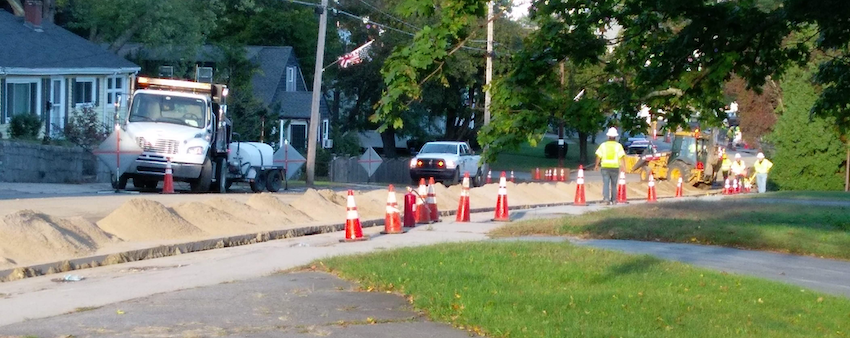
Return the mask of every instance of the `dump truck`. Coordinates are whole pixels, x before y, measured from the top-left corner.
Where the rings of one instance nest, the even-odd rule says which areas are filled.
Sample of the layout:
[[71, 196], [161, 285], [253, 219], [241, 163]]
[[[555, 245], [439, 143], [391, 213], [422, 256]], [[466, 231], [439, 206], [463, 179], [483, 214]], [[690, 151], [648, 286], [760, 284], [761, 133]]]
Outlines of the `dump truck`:
[[651, 172], [656, 179], [665, 179], [676, 183], [680, 177], [685, 184], [689, 184], [693, 186], [709, 186], [713, 185], [720, 167], [720, 159], [718, 155], [716, 142], [713, 132], [702, 133], [698, 128], [693, 131], [684, 131], [676, 132], [672, 141], [672, 150], [668, 153], [660, 153], [653, 147], [648, 147], [647, 151], [639, 158], [631, 160], [634, 164], [630, 166], [631, 172], [639, 173], [642, 180], [647, 180]]
[[154, 189], [164, 179], [167, 166], [171, 167], [173, 181], [189, 182], [191, 192], [225, 192], [233, 182], [248, 182], [255, 193], [264, 190], [279, 191], [284, 173], [282, 167], [274, 165], [272, 146], [257, 142], [233, 142], [232, 122], [227, 116], [226, 99], [229, 91], [226, 85], [169, 79], [137, 77], [130, 99], [130, 108], [125, 120], [120, 123], [120, 132], [140, 148], [140, 153], [131, 164], [112, 181], [115, 189], [125, 189], [130, 178], [136, 188]]

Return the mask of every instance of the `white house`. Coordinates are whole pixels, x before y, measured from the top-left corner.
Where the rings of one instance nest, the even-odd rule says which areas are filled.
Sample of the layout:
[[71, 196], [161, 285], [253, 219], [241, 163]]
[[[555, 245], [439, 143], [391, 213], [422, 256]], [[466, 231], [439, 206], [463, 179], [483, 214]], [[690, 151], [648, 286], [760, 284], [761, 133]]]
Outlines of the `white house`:
[[126, 110], [126, 98], [133, 80], [140, 67], [56, 25], [41, 20], [41, 1], [25, 1], [25, 14], [23, 18], [0, 10], [0, 85], [0, 131], [4, 138], [8, 138], [8, 127], [12, 117], [18, 114], [33, 114], [41, 118], [44, 123], [44, 132], [54, 137], [60, 137], [70, 114], [85, 107], [92, 107], [105, 124], [112, 124], [115, 111], [114, 102], [122, 100], [122, 109]]

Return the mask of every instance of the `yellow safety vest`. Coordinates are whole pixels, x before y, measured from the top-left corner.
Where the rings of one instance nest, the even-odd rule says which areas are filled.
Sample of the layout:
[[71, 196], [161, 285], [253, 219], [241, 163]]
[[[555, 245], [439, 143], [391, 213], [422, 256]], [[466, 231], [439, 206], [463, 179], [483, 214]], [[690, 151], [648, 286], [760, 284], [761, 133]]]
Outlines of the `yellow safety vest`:
[[596, 156], [600, 158], [600, 163], [602, 168], [619, 168], [619, 159], [625, 156], [625, 152], [621, 144], [615, 141], [606, 141], [599, 146], [596, 152]]
[[768, 171], [772, 168], [773, 164], [772, 162], [766, 159], [762, 159], [761, 161], [757, 161], [753, 164], [756, 173], [768, 173]]
[[731, 169], [732, 173], [736, 175], [741, 174], [747, 174], [745, 173], [746, 169], [746, 166], [743, 161], [736, 161], [732, 163]]
[[728, 171], [730, 170], [732, 165], [732, 161], [727, 158], [729, 157], [725, 158], [724, 158], [721, 164], [721, 170], [724, 171]]

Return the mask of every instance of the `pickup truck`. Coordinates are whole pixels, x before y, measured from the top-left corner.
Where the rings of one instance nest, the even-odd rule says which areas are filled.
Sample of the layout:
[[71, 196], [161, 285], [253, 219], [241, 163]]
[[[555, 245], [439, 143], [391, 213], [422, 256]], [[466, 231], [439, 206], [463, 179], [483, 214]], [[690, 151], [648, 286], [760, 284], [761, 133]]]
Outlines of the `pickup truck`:
[[481, 162], [480, 155], [476, 155], [466, 142], [439, 141], [425, 143], [417, 154], [410, 162], [410, 177], [415, 186], [421, 178], [429, 179], [431, 177], [447, 186], [461, 182], [464, 173], [468, 172], [472, 181], [472, 185], [477, 187], [483, 185], [484, 177], [487, 173], [487, 166]]

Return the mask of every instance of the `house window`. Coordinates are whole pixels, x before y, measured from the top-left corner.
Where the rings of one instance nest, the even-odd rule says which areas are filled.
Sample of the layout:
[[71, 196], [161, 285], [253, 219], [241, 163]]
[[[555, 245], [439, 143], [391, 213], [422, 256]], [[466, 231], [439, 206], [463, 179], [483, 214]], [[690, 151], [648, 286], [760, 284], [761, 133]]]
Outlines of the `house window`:
[[107, 104], [114, 104], [118, 100], [123, 92], [125, 82], [125, 78], [121, 76], [115, 77], [109, 77], [107, 80]]
[[6, 118], [5, 123], [12, 116], [20, 114], [33, 114], [40, 115], [39, 94], [39, 80], [15, 80], [9, 79], [6, 84], [5, 103]]
[[78, 106], [81, 105], [94, 105], [95, 99], [95, 80], [91, 78], [77, 78], [73, 88], [73, 92], [74, 104]]
[[323, 119], [322, 122], [322, 131], [320, 136], [320, 140], [327, 140], [329, 137], [329, 120], [327, 119]]
[[287, 67], [286, 70], [286, 90], [287, 92], [291, 92], [296, 90], [296, 86], [295, 77], [296, 76], [295, 67]]

